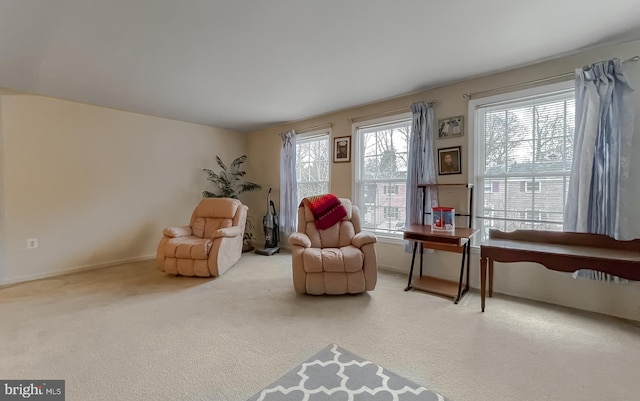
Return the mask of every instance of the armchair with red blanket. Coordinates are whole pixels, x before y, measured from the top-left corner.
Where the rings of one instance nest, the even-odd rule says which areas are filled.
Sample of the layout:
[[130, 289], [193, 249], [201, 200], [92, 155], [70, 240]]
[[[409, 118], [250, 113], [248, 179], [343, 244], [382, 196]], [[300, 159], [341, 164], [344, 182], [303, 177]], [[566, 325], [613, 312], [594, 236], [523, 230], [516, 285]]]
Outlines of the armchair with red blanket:
[[298, 210], [298, 231], [289, 236], [289, 242], [292, 247], [292, 264], [294, 288], [299, 293], [307, 293], [312, 295], [358, 293], [374, 290], [377, 279], [377, 263], [374, 245], [376, 238], [373, 234], [362, 231], [359, 210], [350, 200], [336, 197], [330, 194], [303, 199]]

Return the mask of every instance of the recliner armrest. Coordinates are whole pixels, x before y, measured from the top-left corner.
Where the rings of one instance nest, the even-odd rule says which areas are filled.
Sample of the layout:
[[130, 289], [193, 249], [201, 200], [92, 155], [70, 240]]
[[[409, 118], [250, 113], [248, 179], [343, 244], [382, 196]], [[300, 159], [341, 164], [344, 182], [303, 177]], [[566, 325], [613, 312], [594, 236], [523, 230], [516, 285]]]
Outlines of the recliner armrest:
[[374, 234], [367, 232], [362, 231], [358, 233], [352, 238], [352, 243], [355, 247], [360, 248], [361, 248], [365, 245], [375, 243], [377, 242], [377, 238]]
[[190, 226], [180, 226], [176, 227], [170, 227], [164, 228], [163, 233], [163, 235], [172, 238], [191, 236], [192, 234], [192, 230]]
[[300, 232], [294, 232], [296, 233], [292, 233], [289, 237], [289, 244], [293, 246], [300, 246], [306, 248], [310, 248], [311, 246], [311, 242], [308, 236], [307, 235]]
[[213, 239], [217, 238], [226, 237], [232, 237], [241, 236], [243, 231], [241, 227], [237, 226], [233, 226], [231, 227], [227, 227], [219, 229], [213, 234]]

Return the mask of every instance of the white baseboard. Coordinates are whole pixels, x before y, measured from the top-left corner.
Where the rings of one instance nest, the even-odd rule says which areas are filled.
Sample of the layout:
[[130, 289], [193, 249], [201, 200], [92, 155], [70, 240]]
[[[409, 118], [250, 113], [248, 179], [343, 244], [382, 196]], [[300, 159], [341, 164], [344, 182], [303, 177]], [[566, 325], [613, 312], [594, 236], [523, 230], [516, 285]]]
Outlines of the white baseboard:
[[[278, 245], [279, 248], [289, 251], [291, 251], [291, 246], [289, 245], [288, 241], [283, 241], [281, 237], [281, 239]], [[253, 240], [252, 243], [255, 249], [264, 249], [265, 242], [263, 241], [257, 242], [259, 241]]]
[[147, 255], [104, 262], [74, 267], [55, 271], [11, 278], [9, 279], [0, 281], [0, 287], [35, 280], [60, 276], [79, 272], [102, 268], [128, 263], [150, 260], [156, 258], [155, 254], [151, 255]]
[[378, 264], [378, 269], [395, 273], [406, 275], [408, 274], [408, 269], [396, 266], [384, 265]]

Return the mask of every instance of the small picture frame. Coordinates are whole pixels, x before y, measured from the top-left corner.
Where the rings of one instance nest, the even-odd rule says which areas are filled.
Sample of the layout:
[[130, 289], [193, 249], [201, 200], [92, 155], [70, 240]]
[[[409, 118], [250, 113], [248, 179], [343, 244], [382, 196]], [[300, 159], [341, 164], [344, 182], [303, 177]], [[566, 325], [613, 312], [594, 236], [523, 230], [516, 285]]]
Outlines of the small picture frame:
[[340, 137], [334, 137], [333, 158], [333, 163], [344, 162], [350, 162], [351, 150], [351, 136], [344, 136]]
[[463, 120], [463, 116], [458, 116], [454, 117], [451, 117], [439, 120], [438, 123], [438, 138], [445, 138], [463, 136], [464, 132], [463, 131], [464, 127]]
[[438, 150], [438, 174], [441, 175], [457, 174], [461, 174], [462, 170], [461, 147], [457, 146], [458, 147], [440, 148]]

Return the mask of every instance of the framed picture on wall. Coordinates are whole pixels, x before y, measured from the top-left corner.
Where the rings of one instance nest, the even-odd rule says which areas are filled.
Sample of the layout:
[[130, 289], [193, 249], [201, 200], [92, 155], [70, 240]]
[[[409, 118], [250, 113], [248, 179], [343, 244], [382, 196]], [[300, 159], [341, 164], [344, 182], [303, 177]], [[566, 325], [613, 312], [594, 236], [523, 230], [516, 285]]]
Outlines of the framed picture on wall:
[[334, 138], [333, 162], [350, 162], [351, 150], [351, 136], [344, 136], [342, 137], [338, 137]]
[[438, 134], [439, 138], [443, 138], [463, 136], [463, 116], [457, 116], [439, 120], [438, 125]]
[[461, 146], [445, 148], [438, 148], [438, 174], [441, 175], [457, 174], [461, 174]]

